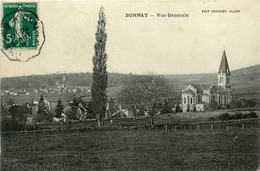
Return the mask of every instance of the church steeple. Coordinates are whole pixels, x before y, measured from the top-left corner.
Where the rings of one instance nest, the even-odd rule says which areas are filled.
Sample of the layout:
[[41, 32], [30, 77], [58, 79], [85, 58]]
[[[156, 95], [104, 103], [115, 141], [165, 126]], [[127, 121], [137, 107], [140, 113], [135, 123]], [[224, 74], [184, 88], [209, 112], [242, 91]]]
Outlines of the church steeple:
[[230, 76], [231, 74], [231, 72], [230, 72], [228, 63], [225, 50], [224, 51], [222, 57], [222, 58], [219, 69], [218, 73], [220, 74], [221, 73], [226, 73], [226, 75]]
[[225, 50], [224, 50], [221, 61], [218, 73], [218, 86], [221, 86], [226, 89], [231, 89], [230, 76], [231, 74], [228, 63]]

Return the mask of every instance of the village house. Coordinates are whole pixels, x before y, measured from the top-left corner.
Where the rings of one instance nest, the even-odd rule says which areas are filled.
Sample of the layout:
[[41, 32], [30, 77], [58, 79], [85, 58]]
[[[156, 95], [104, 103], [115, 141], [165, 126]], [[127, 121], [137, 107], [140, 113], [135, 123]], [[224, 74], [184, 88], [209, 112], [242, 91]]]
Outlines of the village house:
[[204, 85], [188, 83], [185, 89], [182, 90], [182, 111], [184, 112], [195, 111], [204, 111], [209, 109], [213, 106], [226, 107], [231, 104], [232, 100], [231, 82], [230, 79], [231, 74], [228, 63], [226, 55], [226, 53], [224, 50], [222, 57], [219, 69], [217, 76], [218, 80], [218, 84], [216, 85], [214, 84]]

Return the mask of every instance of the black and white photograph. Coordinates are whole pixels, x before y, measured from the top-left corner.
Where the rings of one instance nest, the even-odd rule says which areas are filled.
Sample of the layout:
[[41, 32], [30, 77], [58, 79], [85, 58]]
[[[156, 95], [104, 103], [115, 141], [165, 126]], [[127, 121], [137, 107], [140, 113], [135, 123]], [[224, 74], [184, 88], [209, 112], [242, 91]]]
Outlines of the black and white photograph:
[[59, 0], [38, 1], [34, 0], [23, 0], [10, 1], [1, 1], [1, 49], [0, 56], [1, 98], [0, 107], [1, 111], [0, 170], [6, 171], [25, 170], [121, 170], [236, 170], [247, 171], [260, 170], [260, 0], [247, 1], [219, 0], [144, 0], [140, 1], [114, 0], [102, 0], [98, 1], [82, 0], [71, 1]]

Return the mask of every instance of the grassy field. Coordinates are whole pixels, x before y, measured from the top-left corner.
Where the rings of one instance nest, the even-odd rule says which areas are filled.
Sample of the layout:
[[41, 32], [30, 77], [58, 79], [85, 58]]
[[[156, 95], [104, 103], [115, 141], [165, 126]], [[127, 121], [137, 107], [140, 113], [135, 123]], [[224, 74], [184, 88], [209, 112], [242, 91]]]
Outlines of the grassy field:
[[1, 170], [92, 170], [103, 170], [107, 169], [130, 170], [220, 170], [256, 170], [259, 164], [259, 132], [255, 131], [233, 132], [235, 131], [221, 132], [198, 132], [192, 131], [188, 132], [178, 131], [180, 132], [162, 131], [94, 131], [84, 133], [64, 134], [46, 135], [40, 134], [21, 136], [15, 135], [3, 138], [2, 143]]

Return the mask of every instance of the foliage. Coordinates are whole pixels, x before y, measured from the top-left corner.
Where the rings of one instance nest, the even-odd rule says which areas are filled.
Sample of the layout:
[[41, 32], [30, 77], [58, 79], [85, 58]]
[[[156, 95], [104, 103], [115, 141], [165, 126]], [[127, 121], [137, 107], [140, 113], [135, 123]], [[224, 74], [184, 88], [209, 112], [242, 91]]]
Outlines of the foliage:
[[95, 114], [93, 110], [93, 103], [91, 100], [87, 105], [87, 117], [88, 119], [92, 119], [95, 118]]
[[182, 110], [179, 104], [180, 103], [178, 103], [175, 110], [176, 113], [181, 112], [182, 112]]
[[12, 106], [9, 110], [9, 111], [11, 115], [12, 120], [15, 120], [19, 122], [24, 123], [26, 122], [27, 114], [31, 114], [31, 110], [26, 106], [20, 106], [14, 105], [16, 106]]
[[141, 109], [137, 112], [137, 116], [145, 116], [145, 111], [143, 107], [141, 107]]
[[95, 54], [93, 57], [93, 82], [91, 87], [92, 103], [92, 109], [95, 114], [96, 114], [99, 126], [103, 126], [103, 118], [105, 117], [107, 96], [106, 91], [108, 78], [107, 67], [107, 60], [106, 47], [107, 35], [105, 32], [106, 21], [103, 7], [101, 7], [100, 10], [99, 15], [99, 19], [97, 27], [95, 49]]
[[168, 84], [168, 80], [158, 75], [143, 75], [141, 76], [133, 75], [129, 81], [125, 85], [121, 90], [118, 96], [118, 99], [119, 103], [130, 106], [137, 106], [138, 109], [144, 109], [149, 115], [151, 119], [151, 125], [153, 128], [154, 124], [154, 116], [156, 112], [155, 104], [161, 103], [166, 99], [167, 99], [172, 96], [172, 90], [170, 85]]
[[235, 119], [233, 120], [238, 119], [243, 119], [244, 117], [242, 113], [237, 113], [235, 114], [230, 116], [231, 118], [230, 119], [232, 120]]
[[257, 104], [257, 100], [255, 99], [235, 99], [233, 102], [233, 106], [236, 108], [242, 108], [251, 107], [255, 107]]
[[250, 112], [249, 114], [245, 114], [244, 117], [245, 118], [258, 118], [258, 115], [254, 112]]
[[227, 113], [226, 113], [219, 115], [218, 120], [226, 121], [227, 120], [231, 120], [231, 116]]
[[209, 105], [210, 110], [215, 110], [219, 107], [218, 106], [217, 102], [213, 101], [211, 101]]
[[44, 113], [45, 105], [43, 94], [42, 96], [41, 94], [38, 106], [38, 114], [43, 114]]
[[258, 118], [258, 116], [255, 112], [251, 112], [248, 114], [237, 113], [233, 115], [231, 115], [227, 113], [222, 114], [215, 118], [213, 117], [209, 118], [209, 121], [221, 120], [224, 121], [232, 120], [243, 119], [254, 118]]
[[52, 122], [53, 120], [53, 114], [50, 113], [46, 111], [43, 111], [42, 114], [35, 115], [33, 119], [33, 122], [36, 123], [40, 123], [45, 121], [48, 122]]
[[172, 107], [170, 106], [168, 101], [166, 99], [165, 101], [162, 108], [161, 113], [164, 114], [171, 113], [172, 111]]
[[74, 105], [73, 107], [72, 105], [71, 110], [69, 110], [65, 111], [65, 114], [68, 120], [76, 120], [77, 118], [77, 109]]
[[23, 124], [16, 120], [12, 119], [11, 120], [9, 119], [3, 119], [1, 125], [1, 130], [2, 132], [9, 131], [20, 131], [24, 129], [24, 128]]
[[207, 119], [210, 121], [216, 121], [216, 118], [215, 117], [211, 117]]
[[59, 118], [61, 117], [61, 115], [63, 112], [64, 107], [61, 100], [59, 99], [56, 106], [56, 117]]

